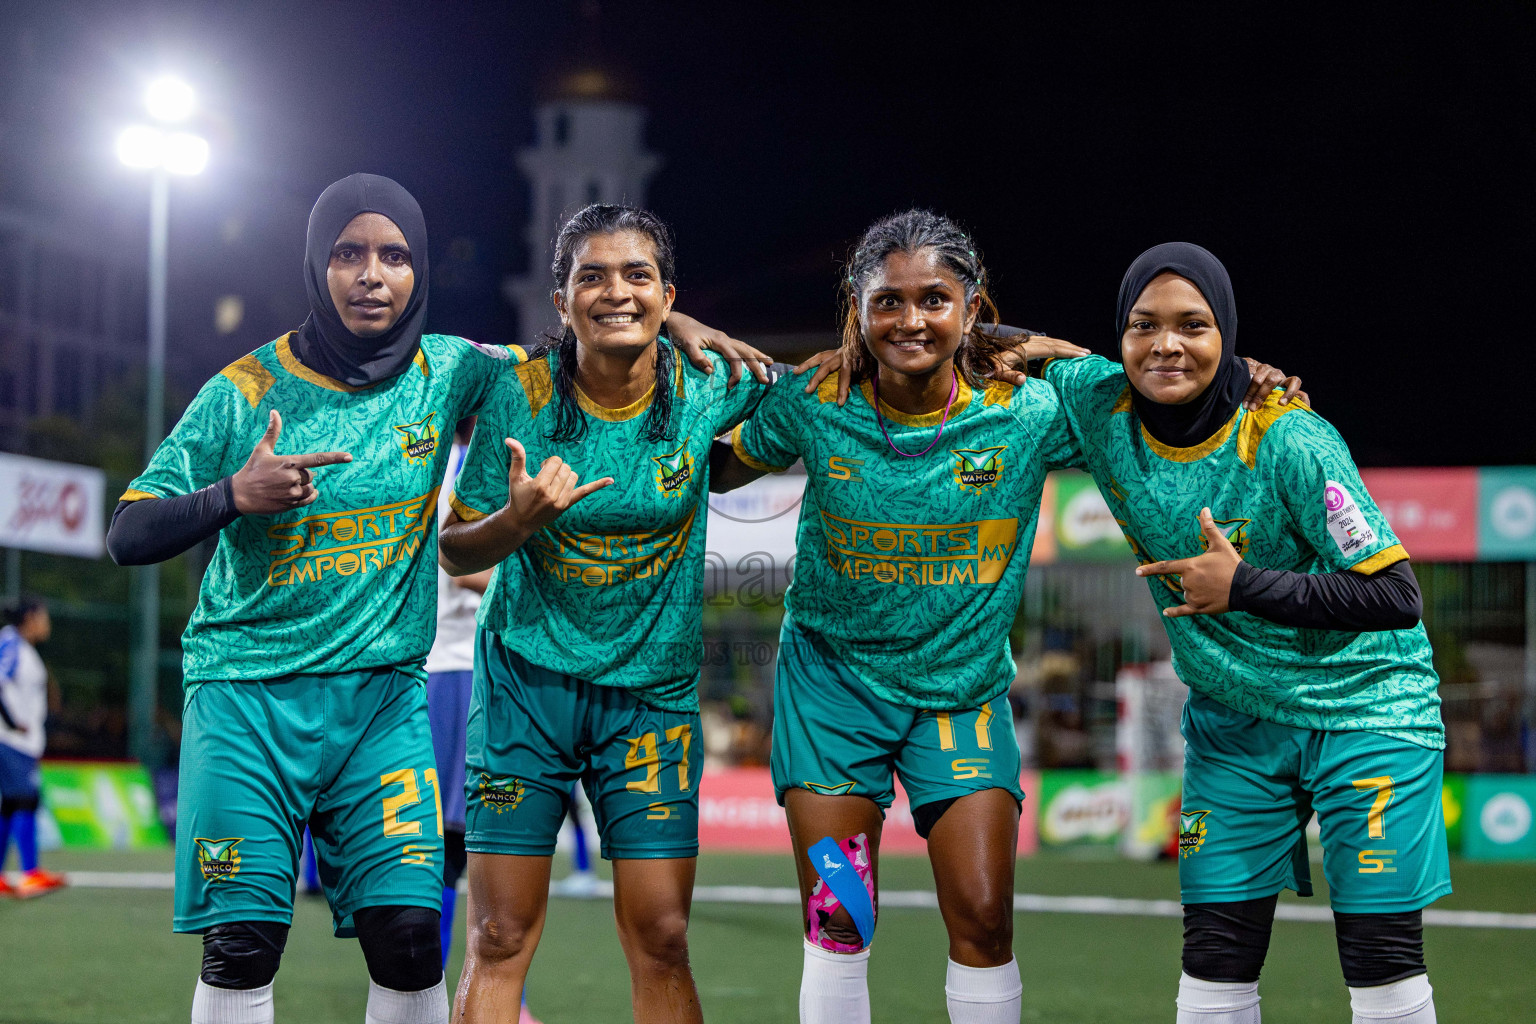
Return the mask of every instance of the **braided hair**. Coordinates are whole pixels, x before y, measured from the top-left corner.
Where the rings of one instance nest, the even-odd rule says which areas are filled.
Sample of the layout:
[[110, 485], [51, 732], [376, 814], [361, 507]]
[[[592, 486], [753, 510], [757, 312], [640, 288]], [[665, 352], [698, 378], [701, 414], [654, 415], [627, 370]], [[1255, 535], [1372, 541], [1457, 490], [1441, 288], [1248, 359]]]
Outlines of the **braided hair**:
[[979, 315], [955, 355], [955, 366], [972, 387], [983, 387], [997, 364], [997, 356], [1012, 346], [992, 332], [1001, 319], [987, 289], [987, 273], [971, 237], [951, 219], [928, 210], [914, 209], [885, 217], [867, 228], [845, 263], [842, 285], [845, 309], [841, 343], [844, 370], [855, 385], [875, 375], [878, 364], [863, 340], [860, 315], [862, 294], [893, 253], [915, 254], [930, 249], [964, 287], [966, 306], [978, 294], [982, 300]]
[[[576, 250], [590, 236], [633, 230], [650, 238], [662, 286], [675, 284], [675, 255], [672, 234], [664, 222], [647, 210], [614, 204], [591, 204], [573, 214], [557, 232], [551, 269], [557, 294], [565, 291], [573, 270]], [[570, 442], [584, 439], [587, 429], [587, 419], [582, 415], [576, 398], [577, 338], [574, 329], [568, 324], [559, 336], [546, 336], [546, 343], [537, 348], [532, 356], [541, 357], [553, 348], [556, 352], [556, 365], [553, 379], [555, 422], [547, 436], [551, 441]], [[670, 345], [658, 341], [655, 364], [655, 385], [642, 436], [648, 441], [662, 441], [672, 437], [671, 420], [674, 392], [672, 385], [675, 355]]]

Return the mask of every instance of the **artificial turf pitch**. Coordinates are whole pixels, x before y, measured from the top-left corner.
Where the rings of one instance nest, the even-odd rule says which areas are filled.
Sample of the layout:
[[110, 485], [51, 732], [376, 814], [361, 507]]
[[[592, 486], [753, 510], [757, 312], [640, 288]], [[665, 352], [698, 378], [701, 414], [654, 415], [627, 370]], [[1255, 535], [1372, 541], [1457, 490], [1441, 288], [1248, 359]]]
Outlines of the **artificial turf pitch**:
[[[123, 1024], [187, 1020], [198, 965], [199, 939], [170, 933], [170, 891], [78, 888], [26, 902], [0, 901], [0, 1022], [11, 1024]], [[1014, 945], [1024, 981], [1023, 1020], [1168, 1024], [1173, 1018], [1181, 927], [1175, 918], [1020, 912]], [[689, 932], [693, 964], [707, 1020], [743, 1024], [795, 1022], [801, 956], [796, 908], [777, 905], [697, 903]], [[546, 1024], [606, 1024], [630, 1019], [627, 973], [606, 900], [554, 899], [529, 984], [530, 1005]], [[1512, 1022], [1536, 1019], [1536, 930], [1427, 927], [1425, 946], [1442, 1021]], [[356, 941], [334, 939], [323, 900], [301, 899], [275, 990], [277, 1020], [291, 1024], [358, 1024], [363, 1018], [367, 975]], [[936, 910], [884, 908], [871, 962], [870, 979], [874, 1020], [943, 1023], [945, 934]], [[1345, 1022], [1350, 1016], [1329, 923], [1278, 921], [1261, 988], [1265, 1024]], [[1017, 889], [1022, 893], [1177, 899], [1175, 866], [1041, 856], [1020, 862]], [[1500, 865], [1453, 863], [1457, 893], [1436, 903], [1442, 909], [1536, 913], [1536, 865]], [[792, 866], [786, 857], [710, 854], [700, 859], [699, 885], [793, 886]], [[169, 853], [99, 854], [69, 852], [50, 855], [48, 865], [65, 871], [170, 871]], [[925, 859], [886, 857], [881, 865], [882, 890], [932, 890]], [[462, 912], [448, 979], [457, 979], [463, 948]]]

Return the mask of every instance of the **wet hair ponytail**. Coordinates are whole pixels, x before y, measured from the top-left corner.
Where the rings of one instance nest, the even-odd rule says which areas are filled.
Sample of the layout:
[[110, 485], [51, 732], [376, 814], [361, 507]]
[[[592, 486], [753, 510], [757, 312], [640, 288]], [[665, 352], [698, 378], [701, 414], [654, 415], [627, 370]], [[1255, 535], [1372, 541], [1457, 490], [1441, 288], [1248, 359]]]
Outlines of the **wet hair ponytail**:
[[[556, 235], [551, 269], [557, 294], [565, 291], [572, 271], [576, 251], [582, 241], [596, 235], [635, 231], [650, 238], [663, 287], [675, 284], [675, 254], [671, 231], [657, 216], [643, 209], [612, 204], [590, 204], [570, 217]], [[555, 423], [547, 436], [550, 440], [564, 442], [581, 441], [588, 427], [576, 398], [577, 336], [568, 324], [559, 336], [546, 336], [548, 343], [539, 347], [533, 355], [538, 358], [554, 348], [557, 352], [553, 386], [555, 394]], [[675, 389], [673, 385], [675, 352], [670, 345], [657, 343], [654, 392], [642, 436], [646, 441], [662, 441], [672, 437], [671, 416]]]
[[931, 249], [964, 287], [966, 306], [978, 294], [982, 300], [976, 320], [955, 354], [956, 368], [973, 387], [982, 387], [996, 365], [996, 357], [1011, 345], [991, 331], [1001, 320], [987, 289], [987, 273], [971, 237], [952, 220], [928, 210], [914, 209], [884, 217], [868, 228], [850, 254], [844, 268], [842, 287], [845, 309], [841, 346], [844, 370], [855, 385], [874, 376], [878, 365], [862, 338], [860, 309], [863, 291], [893, 253], [913, 254]]

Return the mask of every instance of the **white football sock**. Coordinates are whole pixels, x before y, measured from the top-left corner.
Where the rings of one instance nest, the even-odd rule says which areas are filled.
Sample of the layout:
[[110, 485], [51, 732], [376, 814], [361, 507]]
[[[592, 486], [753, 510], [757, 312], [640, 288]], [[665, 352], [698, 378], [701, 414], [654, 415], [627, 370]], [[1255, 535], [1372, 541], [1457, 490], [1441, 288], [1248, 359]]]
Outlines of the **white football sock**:
[[800, 1024], [869, 1024], [871, 1018], [867, 979], [870, 950], [866, 949], [854, 954], [835, 953], [806, 941], [804, 945], [804, 962], [799, 1002]]
[[1260, 1024], [1258, 983], [1233, 983], [1204, 981], [1181, 973], [1177, 1003], [1176, 1024]]
[[191, 1024], [271, 1024], [274, 1020], [273, 997], [273, 982], [256, 989], [229, 989], [210, 986], [198, 979], [191, 1010]]
[[1436, 1024], [1436, 1015], [1431, 988], [1426, 973], [1401, 980], [1386, 985], [1356, 988], [1349, 987], [1354, 1024], [1388, 1021], [1400, 1024]]
[[1019, 1024], [1021, 1013], [1022, 985], [1016, 959], [1002, 966], [986, 968], [972, 968], [957, 963], [951, 959], [947, 964], [945, 991], [950, 1024]]
[[369, 991], [364, 1024], [449, 1024], [449, 1012], [445, 984], [442, 979], [432, 988], [414, 992], [403, 992], [383, 987], [370, 979]]

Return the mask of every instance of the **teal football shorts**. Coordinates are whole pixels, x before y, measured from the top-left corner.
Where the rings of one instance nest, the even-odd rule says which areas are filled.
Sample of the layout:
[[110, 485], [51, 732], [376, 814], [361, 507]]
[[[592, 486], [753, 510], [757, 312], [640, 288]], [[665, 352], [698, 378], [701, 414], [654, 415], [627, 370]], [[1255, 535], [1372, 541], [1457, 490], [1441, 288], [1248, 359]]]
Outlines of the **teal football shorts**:
[[339, 936], [353, 935], [351, 914], [367, 906], [408, 905], [440, 910], [443, 848], [440, 796], [427, 715], [424, 674], [415, 666], [321, 675], [292, 675], [264, 681], [213, 681], [191, 685], [185, 699], [178, 793], [174, 930], [199, 933], [216, 924], [250, 920], [290, 923], [304, 827], [311, 828], [322, 882]]
[[1419, 909], [1451, 891], [1442, 799], [1443, 752], [1373, 732], [1312, 730], [1271, 723], [1244, 714], [1193, 691], [1184, 708], [1182, 730], [1186, 743], [1179, 846], [1181, 894], [1183, 903], [1230, 902], [1269, 896], [1287, 887], [1304, 896], [1312, 892], [1305, 830], [1315, 810], [1319, 820], [1324, 870], [1333, 909], [1348, 913], [1392, 913]]
[[851, 794], [867, 797], [886, 810], [894, 799], [893, 773], [899, 775], [912, 807], [996, 788], [1005, 789], [1020, 803], [1025, 797], [1019, 785], [1021, 759], [1006, 693], [977, 708], [933, 712], [894, 704], [879, 697], [845, 665], [817, 634], [797, 626], [787, 614], [783, 621], [777, 658], [771, 768], [777, 799], [782, 806], [786, 792], [794, 787], [829, 795]]
[[604, 859], [651, 859], [696, 857], [698, 850], [698, 792], [702, 774], [703, 752], [699, 713], [664, 710], [644, 703], [624, 688], [598, 685], [535, 665], [503, 645], [495, 632], [478, 630], [467, 738], [466, 793], [466, 849], [475, 853], [550, 856], [576, 782], [581, 781], [592, 804]]

